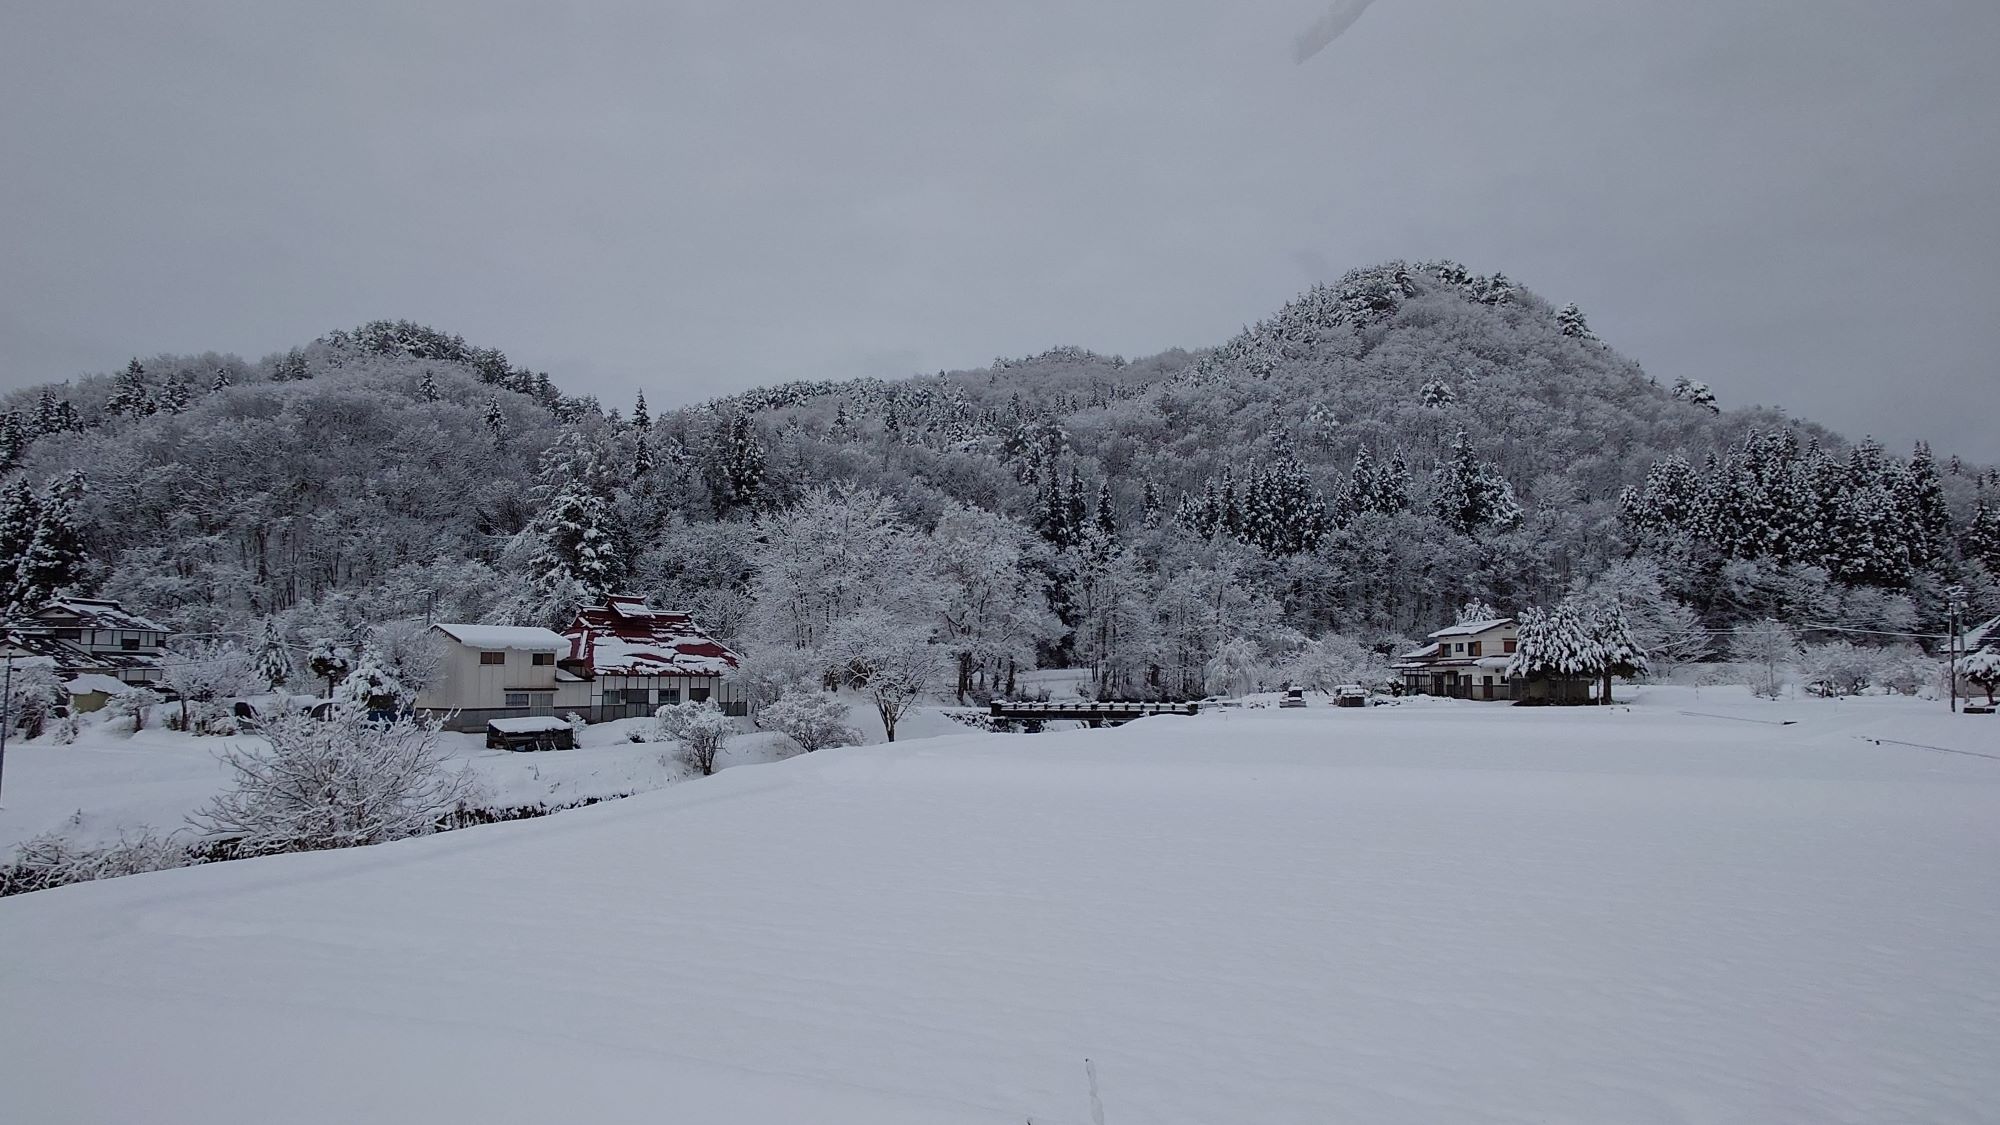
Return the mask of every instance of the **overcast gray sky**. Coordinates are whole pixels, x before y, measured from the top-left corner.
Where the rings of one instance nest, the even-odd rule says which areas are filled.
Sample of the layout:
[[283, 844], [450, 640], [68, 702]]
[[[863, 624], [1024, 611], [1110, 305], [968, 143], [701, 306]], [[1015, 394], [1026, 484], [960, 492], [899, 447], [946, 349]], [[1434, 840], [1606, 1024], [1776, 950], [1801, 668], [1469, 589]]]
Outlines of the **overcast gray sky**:
[[661, 406], [783, 378], [908, 375], [1071, 343], [1130, 354], [1217, 343], [1312, 282], [1382, 258], [1449, 256], [1583, 306], [1598, 332], [1658, 376], [1707, 379], [1727, 404], [1766, 401], [1844, 429], [2000, 460], [1992, 403], [2000, 344], [2000, 119], [1990, 73], [2000, 20], [1995, 0], [1381, 0], [1327, 50], [1294, 66], [1294, 37], [1327, 12], [1327, 0], [1109, 0], [567, 3], [0, 0], [0, 382], [19, 385], [114, 367], [133, 354], [219, 349], [255, 356], [375, 317], [408, 317], [451, 330], [621, 406], [640, 385]]

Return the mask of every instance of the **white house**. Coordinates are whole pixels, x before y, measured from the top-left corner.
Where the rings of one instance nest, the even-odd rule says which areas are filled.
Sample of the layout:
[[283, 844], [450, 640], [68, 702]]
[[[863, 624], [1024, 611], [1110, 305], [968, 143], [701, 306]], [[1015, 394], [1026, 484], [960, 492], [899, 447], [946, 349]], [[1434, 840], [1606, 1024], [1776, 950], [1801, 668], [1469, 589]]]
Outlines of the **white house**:
[[433, 632], [444, 640], [445, 652], [436, 675], [414, 703], [418, 710], [439, 713], [455, 713], [449, 724], [457, 729], [480, 730], [492, 718], [559, 715], [572, 711], [584, 712], [590, 705], [590, 685], [579, 675], [560, 666], [559, 660], [568, 653], [570, 641], [561, 634], [541, 628], [447, 623], [434, 625]]
[[1427, 646], [1399, 657], [1392, 667], [1403, 677], [1406, 693], [1480, 700], [1510, 700], [1514, 694], [1506, 670], [1517, 645], [1518, 631], [1513, 617], [1456, 624], [1430, 634]]

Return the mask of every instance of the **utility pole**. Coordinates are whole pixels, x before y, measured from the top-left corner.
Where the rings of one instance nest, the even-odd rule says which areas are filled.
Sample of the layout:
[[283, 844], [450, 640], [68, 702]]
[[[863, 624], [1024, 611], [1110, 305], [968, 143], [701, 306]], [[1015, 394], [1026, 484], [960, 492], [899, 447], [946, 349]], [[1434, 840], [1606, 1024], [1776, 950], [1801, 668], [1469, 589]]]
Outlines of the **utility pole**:
[[0, 787], [4, 787], [4, 764], [6, 743], [11, 723], [11, 679], [16, 651], [14, 634], [8, 633], [0, 637], [0, 644], [5, 646], [5, 662], [4, 678], [0, 678]]
[[1956, 689], [1956, 684], [1959, 673], [1959, 650], [1962, 631], [1962, 616], [1965, 605], [1965, 591], [1963, 586], [1954, 585], [1946, 590], [1948, 626], [1947, 649], [1947, 675], [1951, 711], [1955, 714], [1959, 711]]

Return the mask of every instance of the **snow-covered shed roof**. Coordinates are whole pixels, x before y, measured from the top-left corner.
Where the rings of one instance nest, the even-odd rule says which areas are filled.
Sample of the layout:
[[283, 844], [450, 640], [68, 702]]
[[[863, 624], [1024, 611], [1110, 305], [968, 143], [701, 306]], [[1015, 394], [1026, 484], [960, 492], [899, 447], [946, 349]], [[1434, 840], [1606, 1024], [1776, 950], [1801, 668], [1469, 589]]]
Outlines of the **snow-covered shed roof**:
[[114, 600], [62, 597], [50, 601], [33, 615], [36, 621], [51, 623], [74, 624], [79, 627], [95, 629], [167, 632], [166, 628], [158, 623], [125, 610], [120, 603]]
[[95, 693], [110, 695], [122, 694], [128, 689], [125, 683], [112, 676], [85, 672], [70, 679], [63, 685], [71, 696]]
[[568, 632], [572, 658], [584, 661], [594, 676], [722, 676], [737, 669], [739, 656], [709, 636], [687, 614], [654, 609], [639, 597], [612, 596], [602, 605], [582, 608]]
[[1514, 619], [1510, 617], [1460, 623], [1428, 634], [1432, 638], [1445, 638], [1477, 635], [1504, 626], [1513, 624]]
[[488, 719], [487, 727], [506, 734], [527, 734], [560, 731], [570, 729], [567, 720], [550, 716], [518, 717]]
[[506, 650], [536, 652], [563, 652], [569, 648], [570, 641], [560, 633], [544, 628], [448, 623], [439, 623], [432, 627], [469, 647], [486, 650]]

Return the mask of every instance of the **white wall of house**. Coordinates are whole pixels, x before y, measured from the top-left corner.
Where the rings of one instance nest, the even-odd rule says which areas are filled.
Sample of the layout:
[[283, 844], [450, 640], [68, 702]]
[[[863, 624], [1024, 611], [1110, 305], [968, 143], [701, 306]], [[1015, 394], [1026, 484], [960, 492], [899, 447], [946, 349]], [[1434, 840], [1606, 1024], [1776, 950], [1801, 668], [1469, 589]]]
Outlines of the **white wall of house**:
[[578, 680], [559, 683], [556, 651], [532, 652], [515, 649], [485, 649], [466, 645], [447, 635], [440, 635], [446, 649], [437, 674], [416, 702], [417, 708], [439, 710], [523, 709], [559, 713], [562, 709], [589, 706], [591, 684]]

